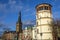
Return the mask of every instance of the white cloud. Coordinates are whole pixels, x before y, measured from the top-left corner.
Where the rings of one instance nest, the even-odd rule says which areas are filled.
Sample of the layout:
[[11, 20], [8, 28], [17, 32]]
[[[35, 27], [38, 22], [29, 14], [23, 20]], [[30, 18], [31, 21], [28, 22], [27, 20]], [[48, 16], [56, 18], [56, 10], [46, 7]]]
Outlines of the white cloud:
[[21, 6], [19, 2], [18, 6], [15, 0], [8, 0], [10, 1], [6, 4], [0, 4], [0, 11], [4, 11], [4, 14], [6, 12], [10, 12], [8, 11], [13, 12], [14, 12], [18, 10], [18, 11], [21, 10], [22, 10], [23, 6], [22, 7], [22, 3], [21, 1]]
[[[23, 8], [22, 3], [21, 1], [18, 5], [16, 1], [17, 0], [9, 0], [8, 5], [10, 5], [10, 11], [15, 12], [17, 10], [22, 10], [22, 6]], [[20, 5], [20, 3], [21, 3], [21, 4]]]
[[22, 7], [22, 2], [20, 0], [21, 4], [21, 6], [19, 2], [18, 6], [15, 0], [9, 0], [9, 2], [4, 4], [0, 3], [0, 14], [4, 14], [1, 16], [0, 15], [0, 19], [1, 23], [4, 19], [5, 20], [6, 16], [7, 17], [9, 13], [14, 13], [14, 12], [22, 10], [23, 6]]
[[8, 4], [14, 5], [15, 3], [16, 5], [16, 1], [14, 0], [9, 0]]
[[4, 15], [0, 16], [0, 21], [4, 20], [5, 16], [6, 18], [7, 12], [8, 12], [6, 8], [6, 4], [0, 4], [0, 14], [2, 14]]
[[27, 20], [29, 21], [24, 21], [23, 24], [24, 25], [34, 24], [34, 22]]
[[27, 12], [31, 10], [32, 9], [29, 8], [25, 9], [25, 12]]
[[6, 8], [6, 4], [0, 4], [0, 11], [4, 10]]

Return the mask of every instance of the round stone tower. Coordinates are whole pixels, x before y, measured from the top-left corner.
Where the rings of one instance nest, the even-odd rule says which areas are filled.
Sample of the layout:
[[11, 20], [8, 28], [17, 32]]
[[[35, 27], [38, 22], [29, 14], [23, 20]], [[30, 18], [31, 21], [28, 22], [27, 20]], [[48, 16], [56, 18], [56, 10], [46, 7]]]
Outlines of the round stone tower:
[[51, 5], [46, 3], [43, 3], [36, 6], [36, 20], [37, 32], [38, 30], [37, 35], [37, 40], [53, 40], [53, 36], [52, 31], [53, 30], [51, 25], [50, 25], [52, 21], [52, 15], [51, 8], [52, 6]]

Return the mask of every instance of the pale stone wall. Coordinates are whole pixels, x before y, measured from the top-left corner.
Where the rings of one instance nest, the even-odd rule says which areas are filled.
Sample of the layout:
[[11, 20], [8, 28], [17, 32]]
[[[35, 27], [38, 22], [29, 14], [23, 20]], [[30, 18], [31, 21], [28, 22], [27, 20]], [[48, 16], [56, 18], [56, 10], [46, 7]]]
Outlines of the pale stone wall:
[[36, 34], [37, 36], [37, 30], [36, 29], [38, 28], [34, 27], [33, 26], [32, 35], [32, 39], [37, 39], [36, 36], [37, 38]]
[[40, 39], [45, 40], [53, 40], [52, 30], [52, 26], [50, 26], [50, 25], [52, 21], [52, 15], [51, 10], [38, 10], [39, 9], [38, 8], [44, 6], [42, 7], [46, 6], [51, 8], [50, 6], [46, 4], [46, 5], [44, 3], [43, 5], [39, 5], [37, 8], [38, 11], [37, 11], [36, 15], [36, 19], [37, 29], [38, 30], [37, 35], [37, 39], [40, 40]]

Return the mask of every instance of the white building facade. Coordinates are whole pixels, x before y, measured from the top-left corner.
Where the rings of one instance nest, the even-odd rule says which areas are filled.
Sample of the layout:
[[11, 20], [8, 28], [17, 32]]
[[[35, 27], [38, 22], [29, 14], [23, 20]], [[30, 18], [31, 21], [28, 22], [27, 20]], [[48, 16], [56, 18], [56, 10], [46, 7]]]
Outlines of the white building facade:
[[37, 28], [35, 27], [33, 27], [32, 34], [32, 40], [37, 40]]
[[24, 36], [24, 40], [32, 40], [32, 32], [31, 28], [26, 27], [24, 31], [23, 32]]
[[36, 20], [37, 32], [37, 36], [36, 34], [37, 40], [53, 40], [53, 35], [52, 30], [53, 32], [52, 26], [50, 25], [52, 21], [52, 16], [51, 7], [53, 7], [49, 4], [45, 3], [41, 4], [40, 4], [36, 6]]

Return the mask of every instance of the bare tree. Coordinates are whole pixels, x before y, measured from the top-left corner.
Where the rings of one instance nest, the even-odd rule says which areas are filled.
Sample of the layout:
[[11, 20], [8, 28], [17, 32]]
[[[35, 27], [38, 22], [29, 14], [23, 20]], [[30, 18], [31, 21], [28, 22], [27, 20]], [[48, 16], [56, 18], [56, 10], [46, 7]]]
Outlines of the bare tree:
[[[57, 33], [57, 37], [60, 38], [60, 19], [58, 20], [54, 20], [53, 25], [54, 23], [54, 32]], [[58, 40], [59, 40], [59, 39], [58, 38]]]

